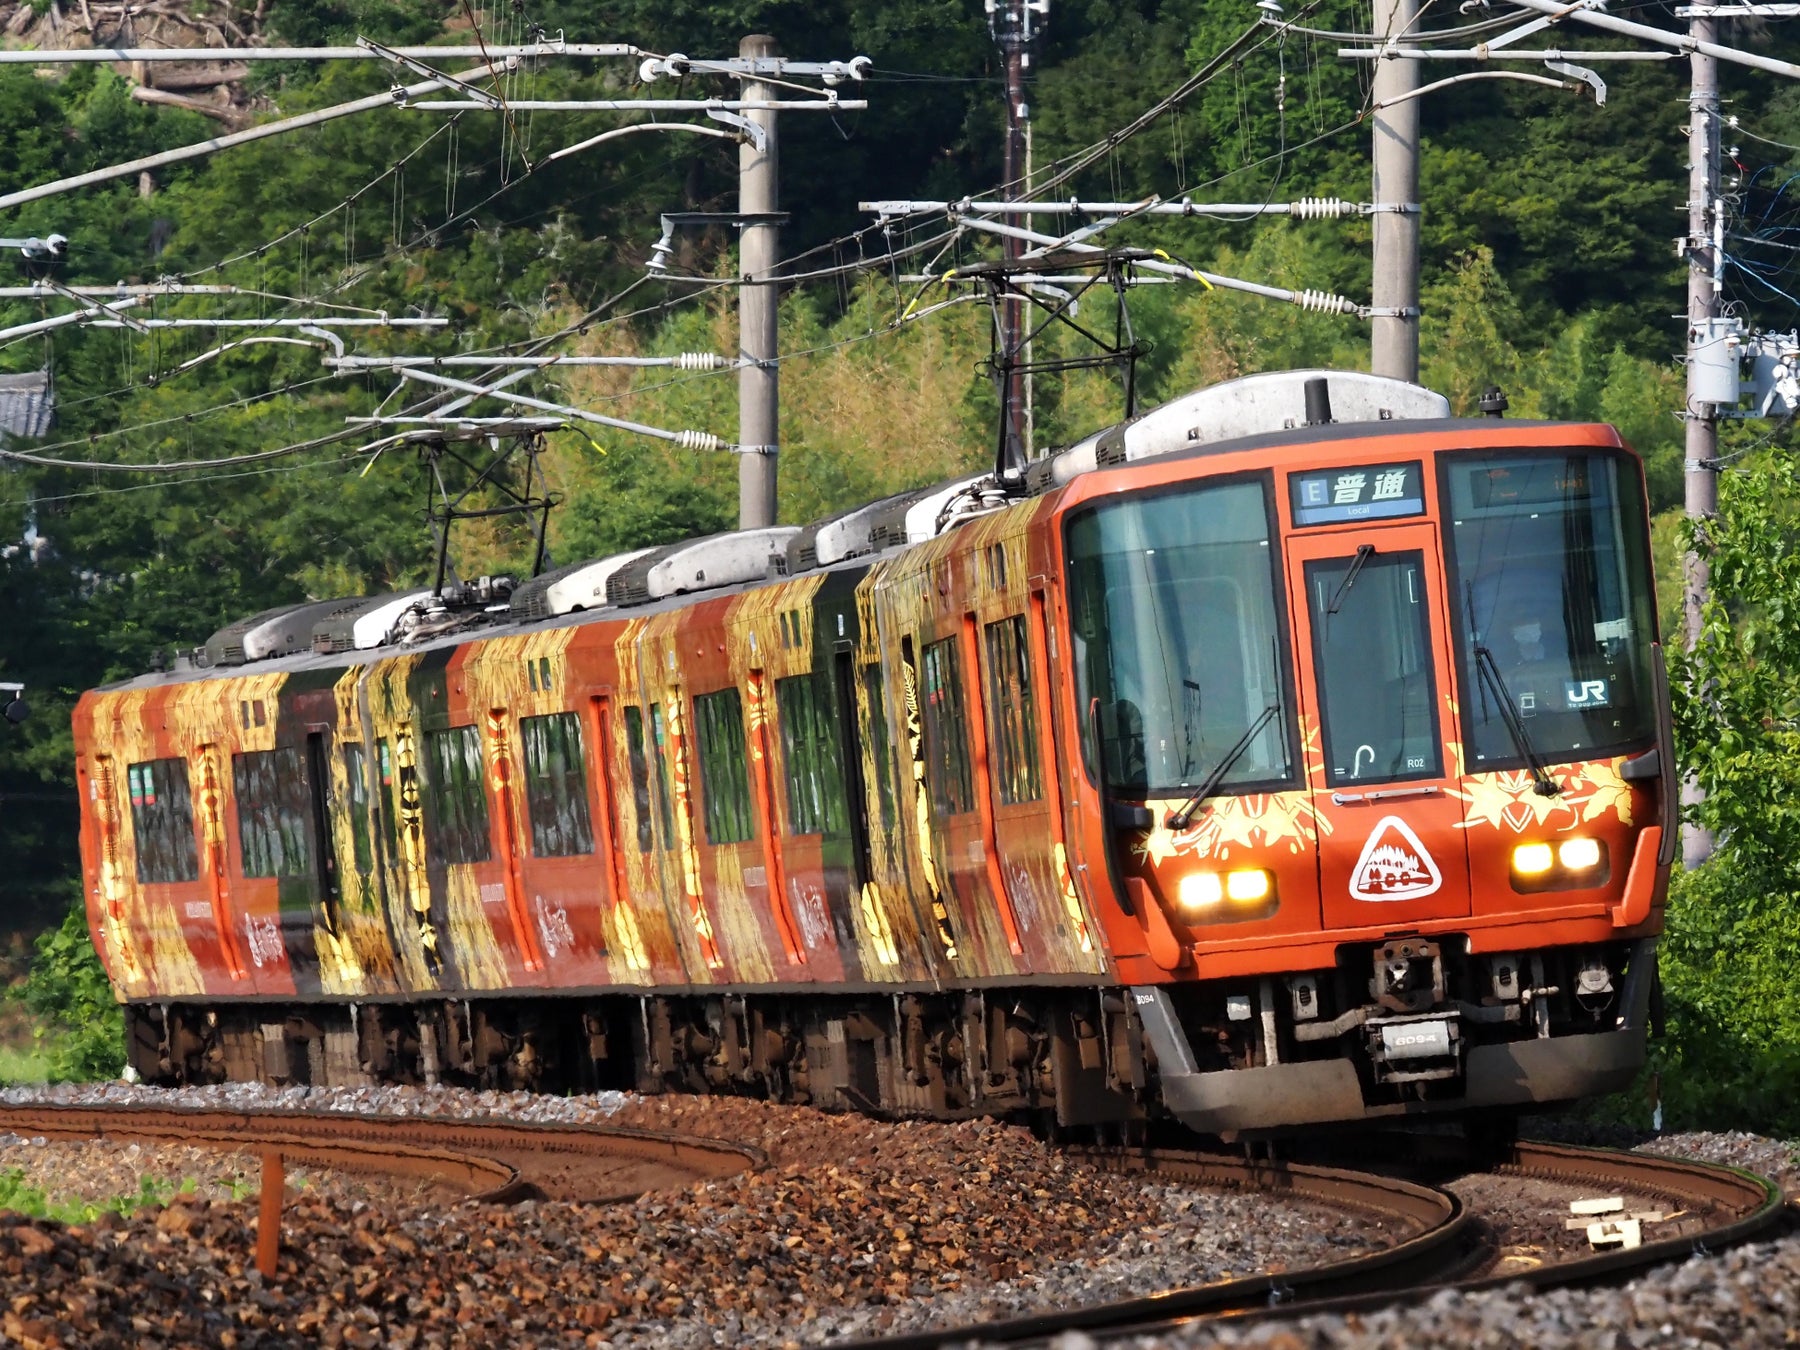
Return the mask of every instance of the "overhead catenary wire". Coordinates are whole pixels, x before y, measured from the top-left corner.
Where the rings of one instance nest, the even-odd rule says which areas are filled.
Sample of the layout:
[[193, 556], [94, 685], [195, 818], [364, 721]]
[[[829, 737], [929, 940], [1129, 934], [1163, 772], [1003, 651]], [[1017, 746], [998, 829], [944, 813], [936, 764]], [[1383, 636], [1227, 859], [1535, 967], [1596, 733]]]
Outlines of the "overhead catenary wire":
[[[1052, 190], [1151, 124], [1217, 75], [1236, 54], [1247, 49], [1255, 49], [1268, 40], [1266, 26], [1256, 25], [1247, 30], [1174, 91], [1128, 124], [1089, 148], [1059, 162], [1041, 184], [1033, 185], [1032, 196]], [[799, 272], [792, 271], [795, 264], [822, 252], [842, 249], [847, 245], [862, 246], [873, 234], [889, 235], [889, 247], [874, 256], [874, 265], [887, 265], [891, 260], [915, 255], [953, 240], [954, 232], [945, 232], [920, 242], [911, 242], [898, 249], [892, 247], [890, 231], [884, 223], [857, 230], [785, 260], [776, 276], [785, 281], [821, 279], [869, 270], [872, 261], [865, 256], [852, 261]], [[538, 352], [597, 320], [600, 315], [591, 313], [556, 333], [527, 341], [495, 344], [493, 350], [513, 350], [521, 348]], [[701, 290], [675, 299], [669, 299], [633, 312], [638, 314], [663, 310], [685, 301], [690, 302], [717, 289], [736, 284], [736, 278], [703, 281]], [[456, 218], [420, 232], [419, 238], [437, 234], [457, 220], [473, 215], [510, 188], [513, 182], [507, 182], [474, 205], [458, 212]], [[296, 452], [313, 446], [339, 442], [352, 433], [346, 432], [304, 442], [299, 445], [261, 453], [257, 458]], [[359, 275], [342, 278], [339, 285], [329, 288], [324, 294], [335, 294], [356, 284], [372, 273], [372, 268], [364, 267]], [[878, 336], [884, 329], [876, 330], [844, 340], [844, 345]], [[58, 467], [80, 467], [82, 462], [57, 460], [53, 464]], [[206, 462], [211, 464], [241, 462], [234, 459]], [[118, 467], [135, 471], [146, 466], [132, 465]], [[614, 300], [636, 288], [639, 282], [635, 282]], [[624, 321], [629, 315], [620, 315], [606, 322]], [[1316, 5], [1309, 5], [1303, 13], [1310, 13]], [[302, 231], [288, 231], [287, 239]], [[217, 270], [222, 263], [203, 270]], [[239, 254], [237, 261], [249, 255]], [[1313, 140], [1325, 139], [1323, 134]]]

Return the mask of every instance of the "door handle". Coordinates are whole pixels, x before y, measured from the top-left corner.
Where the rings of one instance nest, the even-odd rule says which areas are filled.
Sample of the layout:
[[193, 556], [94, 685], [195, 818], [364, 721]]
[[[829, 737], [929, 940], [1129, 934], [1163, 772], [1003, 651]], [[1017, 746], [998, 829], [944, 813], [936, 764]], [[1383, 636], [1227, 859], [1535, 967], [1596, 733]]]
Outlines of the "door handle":
[[1438, 795], [1443, 790], [1434, 784], [1415, 787], [1371, 791], [1360, 793], [1346, 793], [1332, 792], [1331, 799], [1334, 805], [1346, 805], [1361, 802], [1371, 802]]

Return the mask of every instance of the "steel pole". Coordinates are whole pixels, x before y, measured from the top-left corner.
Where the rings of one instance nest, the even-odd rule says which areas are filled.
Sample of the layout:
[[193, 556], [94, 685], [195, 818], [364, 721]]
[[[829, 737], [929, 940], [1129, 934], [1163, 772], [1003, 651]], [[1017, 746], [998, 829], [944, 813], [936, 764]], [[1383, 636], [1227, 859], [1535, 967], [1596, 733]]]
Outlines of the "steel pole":
[[[1373, 100], [1378, 110], [1373, 115], [1373, 269], [1371, 303], [1377, 315], [1371, 319], [1371, 371], [1376, 374], [1416, 382], [1419, 374], [1419, 218], [1418, 211], [1419, 101], [1408, 97], [1418, 86], [1418, 64], [1411, 59], [1379, 59], [1373, 81]], [[1410, 32], [1418, 15], [1418, 0], [1374, 0], [1375, 36], [1383, 41], [1401, 38]]]
[[[772, 278], [779, 259], [778, 225], [770, 222], [744, 225], [741, 236], [740, 345], [738, 449], [740, 528], [762, 528], [776, 523], [779, 442], [778, 357], [778, 286]], [[748, 139], [740, 146], [739, 211], [747, 215], [772, 216], [778, 209], [778, 146], [775, 111], [764, 109], [745, 114], [765, 131], [762, 150]], [[754, 34], [741, 40], [739, 54], [742, 58], [767, 58], [779, 54], [774, 37]], [[762, 79], [745, 78], [742, 97], [748, 102], [774, 98], [777, 89]]]
[[[1001, 42], [1006, 68], [1007, 103], [1003, 161], [1003, 201], [1015, 201], [1024, 194], [1025, 123], [1028, 112], [1025, 83], [1028, 52], [1024, 13], [1025, 0], [1005, 0], [1011, 13], [1009, 26], [1003, 29]], [[1002, 392], [1004, 401], [1000, 466], [1004, 474], [1021, 473], [1025, 462], [1025, 412], [1023, 383], [1020, 373], [1012, 367], [1022, 359], [1020, 336], [1024, 327], [1023, 298], [1006, 294], [1000, 307], [1001, 357], [1005, 365]], [[1017, 263], [1024, 250], [1024, 242], [1013, 235], [1002, 238], [1003, 256], [1008, 263]], [[1008, 224], [1019, 224], [1019, 220], [1008, 216]]]
[[[1688, 363], [1685, 420], [1684, 503], [1687, 518], [1702, 523], [1716, 516], [1718, 500], [1717, 412], [1715, 404], [1696, 398], [1699, 367], [1695, 354], [1718, 310], [1718, 259], [1713, 240], [1720, 179], [1720, 150], [1718, 60], [1709, 52], [1696, 48], [1690, 52], [1689, 196], [1686, 250], [1688, 262]], [[1699, 635], [1709, 587], [1709, 570], [1705, 559], [1691, 549], [1684, 558], [1684, 615], [1686, 636], [1691, 649]], [[1714, 851], [1711, 832], [1691, 825], [1682, 831], [1684, 865], [1696, 868]], [[1699, 43], [1712, 44], [1716, 39], [1714, 19], [1696, 16], [1690, 20], [1690, 35]], [[1696, 807], [1705, 795], [1690, 774], [1683, 779], [1683, 804]]]

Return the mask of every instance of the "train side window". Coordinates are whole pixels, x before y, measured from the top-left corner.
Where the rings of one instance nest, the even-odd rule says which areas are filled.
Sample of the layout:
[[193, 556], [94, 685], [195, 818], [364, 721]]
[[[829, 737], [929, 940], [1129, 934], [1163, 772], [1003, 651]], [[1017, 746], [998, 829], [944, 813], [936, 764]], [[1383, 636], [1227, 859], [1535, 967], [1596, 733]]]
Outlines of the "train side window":
[[672, 848], [676, 840], [672, 806], [673, 800], [668, 763], [668, 739], [661, 704], [652, 703], [650, 707], [651, 734], [655, 757], [658, 818], [660, 822], [662, 843], [665, 848]]
[[1037, 727], [1026, 626], [1023, 616], [1011, 616], [985, 626], [989, 688], [991, 760], [1000, 801], [1006, 805], [1038, 801], [1043, 793], [1037, 750]]
[[863, 674], [865, 695], [869, 712], [869, 746], [873, 761], [880, 821], [884, 832], [892, 832], [896, 823], [896, 806], [893, 787], [890, 731], [883, 668], [877, 662], [864, 665]]
[[743, 843], [754, 837], [741, 699], [736, 687], [693, 698], [706, 836], [709, 844]]
[[643, 713], [637, 706], [626, 706], [623, 710], [632, 785], [638, 847], [641, 853], [648, 853], [654, 848], [654, 829], [651, 813], [652, 809], [649, 768], [646, 754]]
[[921, 707], [929, 780], [936, 809], [945, 815], [972, 811], [974, 804], [966, 709], [956, 638], [949, 638], [925, 646], [922, 651], [922, 690]]
[[343, 753], [355, 864], [358, 873], [366, 875], [372, 871], [374, 864], [371, 828], [371, 806], [367, 776], [367, 755], [362, 745], [352, 743], [343, 745]]
[[131, 764], [127, 772], [139, 881], [147, 883], [175, 883], [196, 881], [199, 874], [187, 763], [178, 757]]
[[780, 724], [790, 833], [795, 835], [826, 834], [840, 837], [848, 831], [842, 773], [827, 691], [821, 680], [810, 674], [776, 680], [775, 689]]
[[473, 725], [426, 733], [426, 763], [434, 829], [429, 838], [440, 860], [450, 864], [485, 862], [489, 857], [491, 848], [484, 768], [479, 730]]
[[390, 864], [398, 865], [401, 860], [398, 842], [399, 788], [389, 741], [384, 737], [377, 743], [379, 777], [382, 792], [379, 803], [383, 835]]
[[244, 876], [258, 878], [313, 876], [310, 856], [311, 846], [307, 821], [311, 798], [303, 757], [298, 747], [279, 747], [272, 750], [233, 755], [233, 772]]
[[593, 838], [586, 783], [583, 738], [579, 719], [574, 713], [560, 713], [520, 719], [524, 753], [526, 799], [531, 823], [533, 853], [539, 857], [593, 853]]

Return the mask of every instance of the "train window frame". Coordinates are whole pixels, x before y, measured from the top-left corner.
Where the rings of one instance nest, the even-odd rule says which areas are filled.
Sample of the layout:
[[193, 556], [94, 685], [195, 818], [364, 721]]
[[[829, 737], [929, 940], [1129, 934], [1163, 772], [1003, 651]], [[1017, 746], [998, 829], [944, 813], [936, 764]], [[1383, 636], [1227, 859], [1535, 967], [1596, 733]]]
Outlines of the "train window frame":
[[[1513, 771], [1530, 767], [1509, 734], [1494, 735], [1497, 753], [1479, 753], [1475, 716], [1483, 692], [1471, 678], [1474, 657], [1464, 605], [1453, 602], [1464, 586], [1463, 567], [1455, 531], [1452, 473], [1476, 460], [1501, 458], [1563, 460], [1576, 456], [1610, 461], [1619, 467], [1618, 506], [1646, 502], [1646, 478], [1642, 460], [1624, 447], [1599, 444], [1544, 446], [1477, 446], [1448, 448], [1437, 453], [1434, 480], [1438, 494], [1440, 546], [1446, 593], [1451, 599], [1448, 616], [1451, 645], [1448, 664], [1459, 691], [1456, 726], [1465, 753], [1464, 776]], [[1641, 696], [1643, 729], [1638, 735], [1571, 748], [1549, 740], [1540, 745], [1541, 733], [1529, 722], [1534, 750], [1549, 763], [1573, 763], [1635, 753], [1656, 743], [1658, 735], [1649, 659], [1646, 655]], [[1655, 602], [1655, 566], [1648, 509], [1638, 519], [1639, 536], [1635, 541], [1637, 556], [1626, 564], [1637, 568], [1645, 599], [1643, 644], [1661, 640], [1660, 619]]]
[[564, 857], [588, 855], [595, 851], [586, 771], [585, 740], [580, 717], [574, 712], [562, 711], [520, 718], [521, 757], [533, 855], [537, 857]]
[[1038, 745], [1037, 697], [1032, 677], [1032, 665], [1026, 617], [1022, 614], [1006, 615], [983, 626], [983, 644], [989, 697], [987, 701], [988, 741], [996, 793], [1002, 807], [1039, 803], [1045, 794]]
[[491, 823], [486, 780], [486, 770], [480, 728], [473, 723], [427, 731], [424, 735], [425, 796], [429, 804], [428, 855], [436, 862], [446, 865], [470, 865], [488, 862], [492, 855]]
[[375, 852], [371, 813], [372, 804], [368, 784], [368, 754], [365, 746], [359, 742], [346, 742], [341, 747], [346, 783], [345, 804], [350, 825], [354, 866], [359, 875], [367, 876], [373, 872], [375, 864]]
[[167, 757], [128, 764], [126, 775], [127, 796], [131, 814], [137, 878], [141, 884], [184, 884], [199, 880], [199, 863], [193, 812], [193, 797], [187, 762], [184, 757]]
[[715, 846], [747, 843], [755, 839], [755, 820], [748, 773], [748, 745], [744, 727], [742, 696], [736, 685], [692, 698], [698, 770], [702, 799], [703, 825], [708, 843]]
[[628, 765], [632, 787], [636, 837], [640, 854], [648, 854], [654, 851], [656, 841], [650, 770], [645, 734], [645, 711], [637, 705], [625, 705], [622, 710], [626, 739]]
[[316, 844], [310, 828], [312, 801], [305, 756], [298, 746], [277, 746], [267, 750], [241, 752], [233, 755], [233, 789], [238, 821], [240, 874], [247, 879], [293, 879], [315, 877], [312, 858]]
[[1321, 634], [1329, 630], [1329, 614], [1323, 627], [1309, 605], [1307, 615], [1319, 729], [1319, 751], [1326, 790], [1337, 790], [1353, 783], [1375, 785], [1435, 780], [1446, 777], [1444, 723], [1439, 703], [1438, 652], [1430, 560], [1425, 547], [1399, 547], [1372, 555], [1358, 568], [1355, 536], [1343, 535], [1344, 552], [1302, 559], [1300, 566], [1303, 593], [1311, 597], [1315, 571], [1335, 563], [1345, 575], [1355, 568], [1365, 596], [1380, 567], [1414, 561], [1420, 594], [1417, 599], [1425, 694], [1422, 705], [1429, 721], [1429, 761], [1419, 767], [1367, 777], [1332, 777], [1334, 728]]
[[967, 814], [977, 809], [969, 745], [969, 722], [959, 634], [953, 634], [920, 646], [919, 673], [919, 701], [928, 781], [935, 810], [945, 816]]
[[1229, 780], [1216, 786], [1212, 796], [1249, 796], [1305, 789], [1304, 742], [1298, 731], [1300, 710], [1294, 628], [1287, 591], [1286, 545], [1292, 533], [1285, 531], [1274, 469], [1255, 469], [1215, 474], [1200, 474], [1168, 483], [1085, 498], [1066, 509], [1058, 534], [1064, 590], [1064, 621], [1058, 626], [1068, 646], [1070, 675], [1076, 690], [1081, 770], [1087, 785], [1123, 801], [1188, 794], [1178, 785], [1147, 784], [1145, 789], [1100, 783], [1092, 718], [1082, 696], [1086, 678], [1080, 653], [1083, 644], [1076, 631], [1073, 532], [1087, 515], [1126, 500], [1147, 500], [1194, 491], [1254, 483], [1262, 490], [1272, 604], [1271, 626], [1277, 667], [1276, 691], [1282, 706], [1272, 722], [1281, 736], [1288, 767], [1286, 774]]
[[774, 689], [786, 789], [787, 823], [789, 835], [843, 837], [849, 833], [845, 778], [831, 705], [831, 693], [824, 679], [814, 672], [776, 679]]

